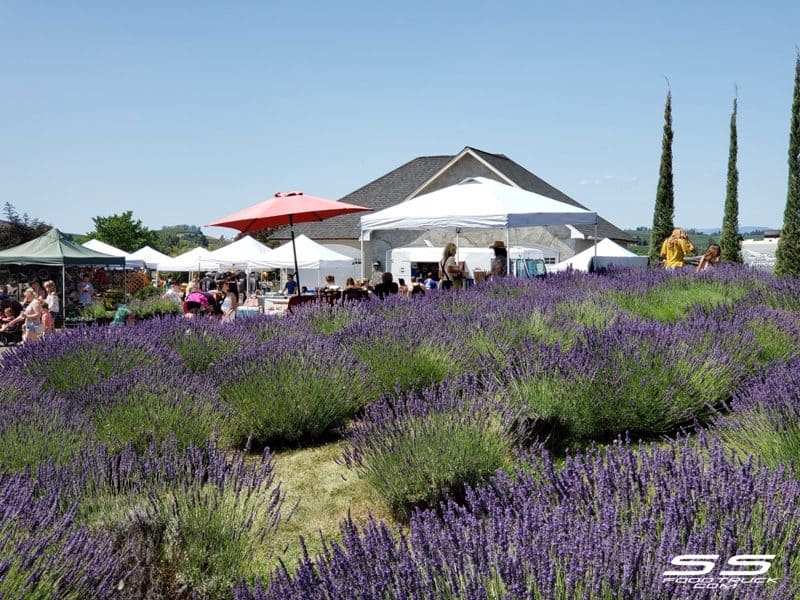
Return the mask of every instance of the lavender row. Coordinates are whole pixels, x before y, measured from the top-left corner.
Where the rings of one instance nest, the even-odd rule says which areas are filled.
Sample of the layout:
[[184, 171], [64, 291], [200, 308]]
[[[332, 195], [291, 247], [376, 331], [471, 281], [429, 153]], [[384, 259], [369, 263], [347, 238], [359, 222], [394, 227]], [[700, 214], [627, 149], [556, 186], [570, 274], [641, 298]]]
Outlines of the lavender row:
[[[705, 436], [697, 440], [679, 440], [662, 448], [623, 445], [572, 456], [558, 469], [548, 454], [530, 456], [511, 474], [500, 473], [486, 486], [467, 489], [464, 505], [449, 502], [436, 511], [417, 512], [412, 518], [407, 535], [374, 521], [359, 529], [351, 521], [343, 524], [340, 540], [332, 543], [317, 557], [306, 556], [293, 574], [283, 569], [268, 585], [238, 586], [233, 593], [237, 600], [379, 598], [389, 597], [532, 598], [707, 598], [712, 597], [793, 598], [800, 588], [796, 541], [800, 532], [800, 483], [781, 472], [769, 471], [752, 462], [742, 464]], [[773, 555], [766, 578], [722, 593], [663, 575], [677, 555], [704, 554], [726, 557], [744, 554]]]

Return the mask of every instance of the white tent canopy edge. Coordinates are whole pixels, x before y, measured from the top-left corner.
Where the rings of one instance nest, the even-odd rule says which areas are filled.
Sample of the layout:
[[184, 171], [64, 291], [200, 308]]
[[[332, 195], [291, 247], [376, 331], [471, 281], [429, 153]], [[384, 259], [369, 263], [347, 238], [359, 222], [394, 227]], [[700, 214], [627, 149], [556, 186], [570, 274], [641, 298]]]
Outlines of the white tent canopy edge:
[[364, 268], [363, 240], [369, 239], [369, 232], [376, 230], [399, 229], [426, 230], [433, 229], [506, 228], [506, 246], [510, 245], [509, 228], [556, 225], [594, 224], [595, 228], [594, 240], [597, 245], [597, 213], [562, 202], [516, 187], [483, 177], [470, 177], [457, 184], [416, 197], [383, 210], [361, 217], [362, 277]]

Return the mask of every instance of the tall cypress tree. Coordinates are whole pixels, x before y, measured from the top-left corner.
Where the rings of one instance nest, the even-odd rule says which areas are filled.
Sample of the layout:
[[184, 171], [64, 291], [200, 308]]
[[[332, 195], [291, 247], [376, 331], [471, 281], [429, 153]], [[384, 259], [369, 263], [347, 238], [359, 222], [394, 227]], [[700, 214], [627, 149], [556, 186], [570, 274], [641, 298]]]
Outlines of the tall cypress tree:
[[800, 53], [797, 54], [796, 60], [789, 147], [789, 171], [787, 197], [785, 209], [783, 226], [777, 248], [775, 273], [781, 275], [800, 275]]
[[674, 194], [672, 164], [672, 143], [673, 137], [671, 103], [671, 90], [668, 90], [664, 115], [665, 122], [663, 132], [660, 171], [650, 241], [649, 257], [651, 264], [655, 264], [659, 259], [661, 244], [671, 233], [673, 229], [674, 201]]
[[741, 263], [742, 259], [738, 229], [738, 215], [739, 211], [738, 200], [738, 181], [737, 158], [738, 148], [736, 119], [737, 115], [737, 97], [734, 97], [733, 108], [730, 124], [730, 140], [726, 195], [723, 221], [720, 240], [721, 257], [723, 261]]

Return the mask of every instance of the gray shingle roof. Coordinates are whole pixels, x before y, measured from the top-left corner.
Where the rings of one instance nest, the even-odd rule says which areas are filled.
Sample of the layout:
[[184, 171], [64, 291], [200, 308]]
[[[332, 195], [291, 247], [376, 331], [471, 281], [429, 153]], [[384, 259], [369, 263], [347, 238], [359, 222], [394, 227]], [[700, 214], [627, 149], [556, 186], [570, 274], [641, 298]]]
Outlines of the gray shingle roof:
[[[432, 177], [453, 159], [456, 155], [418, 157], [340, 199], [342, 201], [372, 208], [377, 211], [400, 203]], [[490, 153], [470, 147], [470, 150], [522, 188], [582, 208], [587, 208], [504, 155]], [[360, 232], [360, 218], [364, 212], [337, 217], [322, 222], [298, 224], [294, 227], [296, 235], [303, 234], [315, 240], [336, 239], [357, 239]], [[600, 239], [607, 237], [616, 241], [635, 242], [634, 238], [601, 217], [598, 217], [597, 233]], [[594, 235], [594, 225], [577, 225], [576, 229], [589, 238]], [[289, 239], [289, 228], [283, 228], [272, 235], [270, 239], [281, 240]]]
[[[565, 203], [588, 210], [592, 210], [576, 201], [523, 167], [503, 154], [493, 154], [474, 148], [469, 149], [522, 188]], [[597, 234], [599, 239], [608, 238], [617, 241], [635, 242], [634, 238], [598, 215]], [[574, 227], [584, 235], [588, 237], [594, 236], [594, 225], [575, 225]]]
[[[403, 201], [423, 183], [445, 166], [454, 157], [450, 156], [429, 156], [416, 158], [338, 200], [371, 208], [377, 211], [393, 206]], [[320, 222], [298, 224], [294, 228], [296, 235], [303, 234], [315, 240], [334, 239], [357, 239], [360, 234], [360, 218], [364, 213], [356, 213], [337, 217]], [[289, 228], [283, 228], [272, 235], [270, 239], [285, 240], [290, 237]]]

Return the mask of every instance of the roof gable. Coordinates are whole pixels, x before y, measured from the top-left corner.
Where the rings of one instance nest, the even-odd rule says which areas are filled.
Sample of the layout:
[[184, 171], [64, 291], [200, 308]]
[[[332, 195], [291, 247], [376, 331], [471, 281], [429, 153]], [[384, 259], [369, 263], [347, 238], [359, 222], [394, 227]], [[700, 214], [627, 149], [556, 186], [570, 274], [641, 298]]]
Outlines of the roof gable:
[[[442, 155], [418, 157], [339, 199], [342, 201], [368, 207], [377, 211], [397, 204], [411, 198], [457, 181], [448, 181], [457, 171], [460, 164], [474, 160], [487, 171], [486, 175], [505, 183], [584, 209], [589, 209], [523, 167], [503, 154], [495, 154], [467, 146], [455, 156]], [[360, 231], [360, 214], [350, 214], [320, 222], [295, 225], [295, 232], [317, 240], [346, 239], [357, 239]], [[609, 238], [619, 241], [634, 242], [632, 237], [598, 215], [597, 231], [598, 239]], [[576, 229], [586, 237], [594, 237], [594, 225], [576, 225]], [[284, 240], [289, 238], [289, 228], [283, 228], [272, 235], [270, 239]]]
[[[475, 154], [510, 178], [515, 184], [522, 188], [580, 208], [589, 209], [523, 167], [503, 154], [494, 154], [473, 148], [470, 148]], [[598, 239], [608, 238], [621, 241], [634, 242], [634, 238], [598, 215], [597, 231]], [[574, 227], [586, 237], [594, 237], [594, 225], [578, 225]]]

